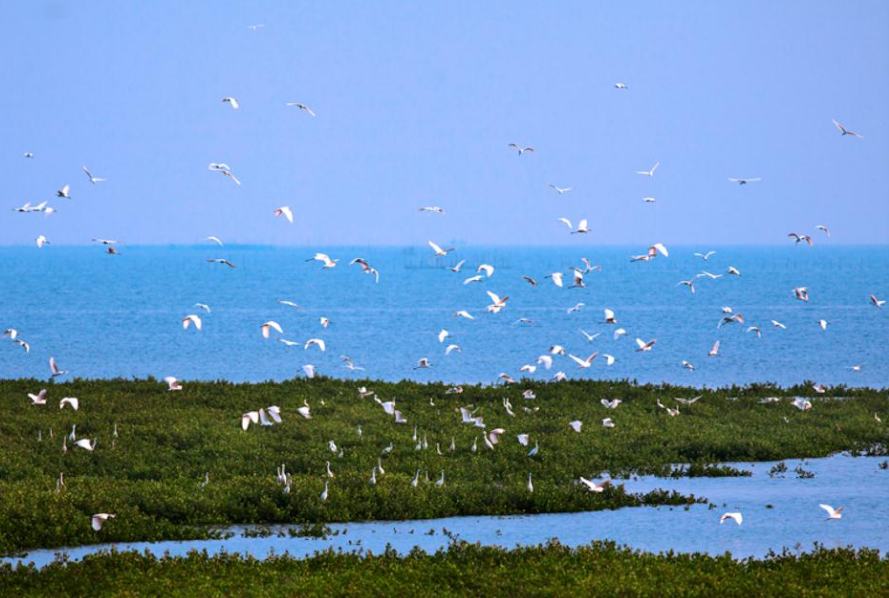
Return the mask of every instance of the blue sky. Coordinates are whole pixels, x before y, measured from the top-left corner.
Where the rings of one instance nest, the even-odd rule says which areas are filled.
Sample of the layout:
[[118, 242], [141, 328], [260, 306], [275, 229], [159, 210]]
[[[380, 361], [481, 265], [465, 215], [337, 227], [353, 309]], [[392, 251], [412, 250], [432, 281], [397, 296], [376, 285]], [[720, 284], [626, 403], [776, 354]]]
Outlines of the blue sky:
[[[816, 223], [831, 226], [836, 244], [889, 242], [889, 117], [889, 3], [883, 2], [326, 2], [34, 2], [5, 3], [0, 29], [5, 81], [0, 99], [0, 172], [4, 181], [0, 244], [25, 244], [44, 233], [54, 244], [84, 243], [94, 236], [117, 238], [125, 243], [191, 243], [213, 234], [228, 242], [309, 245], [414, 244], [455, 239], [474, 244], [784, 243], [788, 231], [814, 232]], [[52, 216], [13, 213], [9, 208], [49, 199], [60, 211]], [[570, 236], [557, 217], [588, 218], [592, 234]], [[227, 162], [244, 184], [240, 187], [206, 168], [209, 162]], [[292, 227], [271, 214], [278, 205], [291, 205], [297, 217]], [[831, 118], [863, 134], [865, 139], [841, 138]], [[416, 213], [421, 205], [442, 205], [448, 212], [444, 218]], [[108, 182], [92, 187], [79, 168], [86, 165]], [[533, 145], [537, 153], [518, 156], [506, 146], [511, 142]], [[315, 119], [284, 104], [303, 101], [317, 112]], [[726, 181], [731, 176], [764, 178], [743, 188]], [[73, 199], [53, 200], [54, 191], [68, 182]], [[546, 183], [575, 187], [575, 192], [558, 197]], [[242, 104], [237, 112], [219, 101], [230, 94]], [[662, 163], [653, 180], [634, 173]]]

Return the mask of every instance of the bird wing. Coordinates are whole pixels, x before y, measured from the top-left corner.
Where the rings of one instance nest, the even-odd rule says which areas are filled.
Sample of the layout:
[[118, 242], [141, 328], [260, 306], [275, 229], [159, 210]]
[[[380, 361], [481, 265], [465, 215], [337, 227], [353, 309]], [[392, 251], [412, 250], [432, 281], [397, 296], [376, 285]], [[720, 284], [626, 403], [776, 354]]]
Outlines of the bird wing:
[[444, 253], [440, 246], [435, 243], [432, 241], [428, 241], [429, 246], [434, 250], [436, 254]]

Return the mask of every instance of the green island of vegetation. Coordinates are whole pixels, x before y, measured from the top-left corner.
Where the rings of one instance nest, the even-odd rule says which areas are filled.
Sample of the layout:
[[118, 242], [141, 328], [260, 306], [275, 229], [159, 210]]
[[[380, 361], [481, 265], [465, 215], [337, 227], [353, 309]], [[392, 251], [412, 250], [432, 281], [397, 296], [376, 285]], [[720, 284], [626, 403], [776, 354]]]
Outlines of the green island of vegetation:
[[[885, 456], [888, 429], [873, 416], [889, 421], [885, 390], [832, 388], [806, 412], [790, 405], [790, 396], [812, 394], [808, 386], [783, 389], [765, 385], [715, 390], [601, 381], [525, 382], [495, 387], [465, 386], [462, 393], [447, 394], [447, 385], [409, 382], [348, 381], [317, 377], [274, 383], [185, 382], [182, 390], [171, 392], [157, 380], [78, 380], [60, 383], [21, 379], [0, 381], [0, 430], [5, 446], [0, 455], [0, 553], [94, 543], [209, 538], [231, 524], [310, 523], [581, 511], [644, 505], [685, 505], [707, 499], [664, 491], [636, 494], [626, 492], [619, 478], [634, 474], [679, 475], [740, 475], [744, 472], [716, 464], [825, 456], [838, 451]], [[280, 406], [281, 423], [241, 428], [242, 413]], [[483, 418], [487, 430], [505, 429], [494, 449], [486, 447], [481, 427], [461, 422], [460, 406]], [[577, 482], [581, 476], [596, 481], [615, 480], [600, 493], [591, 493]], [[172, 571], [203, 567], [198, 560], [150, 565]], [[479, 551], [485, 558], [522, 560], [534, 552], [505, 553]], [[398, 423], [379, 404], [392, 400], [408, 423]], [[113, 513], [99, 532], [90, 527], [91, 514]], [[67, 440], [76, 424], [76, 439], [96, 440], [92, 452]], [[444, 556], [403, 566], [433, 571]], [[58, 407], [63, 396], [79, 398], [79, 410]], [[47, 387], [46, 404], [33, 404], [28, 395]], [[221, 566], [251, 568], [250, 563], [223, 560]], [[578, 558], [554, 549], [555, 558], [575, 562]], [[623, 401], [615, 410], [603, 406], [602, 399]], [[304, 419], [296, 410], [309, 404], [312, 418]], [[276, 470], [284, 464], [287, 484], [279, 482]], [[703, 395], [690, 406], [673, 400]], [[568, 425], [571, 421], [584, 422], [579, 434]], [[527, 447], [517, 441], [518, 434], [529, 434]], [[528, 475], [533, 475], [534, 492], [527, 490]], [[657, 401], [680, 412], [671, 416]], [[604, 418], [612, 418], [614, 428], [601, 425]], [[358, 394], [360, 386], [379, 396]], [[326, 478], [326, 461], [335, 477]], [[100, 567], [101, 559], [81, 567]], [[327, 482], [327, 500], [320, 498]]]
[[643, 553], [602, 541], [573, 549], [554, 543], [508, 550], [456, 542], [432, 555], [416, 550], [404, 556], [389, 550], [379, 555], [357, 555], [326, 551], [302, 560], [280, 555], [261, 560], [235, 555], [194, 552], [185, 557], [160, 557], [132, 552], [91, 555], [80, 562], [57, 561], [44, 568], [0, 566], [0, 595], [21, 598], [36, 596], [92, 596], [238, 597], [423, 596], [442, 598], [461, 596], [530, 596], [649, 597], [662, 598], [666, 596], [741, 598], [805, 596], [809, 598], [885, 596], [889, 582], [889, 561], [870, 550], [816, 548], [813, 552], [772, 554], [763, 559], [733, 560], [729, 555], [713, 556], [697, 553], [688, 555]]

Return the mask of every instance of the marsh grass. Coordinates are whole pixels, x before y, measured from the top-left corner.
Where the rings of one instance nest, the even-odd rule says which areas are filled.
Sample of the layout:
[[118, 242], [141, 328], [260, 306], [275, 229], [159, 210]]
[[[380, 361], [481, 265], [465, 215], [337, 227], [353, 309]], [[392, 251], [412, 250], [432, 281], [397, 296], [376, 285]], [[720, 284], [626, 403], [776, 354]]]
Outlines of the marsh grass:
[[546, 545], [505, 550], [453, 541], [449, 547], [430, 555], [418, 550], [400, 556], [390, 549], [379, 555], [356, 555], [326, 551], [302, 560], [280, 555], [261, 560], [236, 555], [193, 552], [184, 557], [156, 557], [146, 553], [105, 553], [86, 557], [80, 562], [58, 560], [44, 568], [0, 566], [0, 595], [24, 598], [42, 596], [166, 596], [171, 597], [256, 596], [269, 597], [392, 596], [452, 597], [461, 596], [524, 596], [655, 597], [676, 596], [710, 598], [795, 596], [818, 597], [884, 597], [889, 583], [889, 560], [881, 559], [877, 551], [815, 548], [811, 553], [796, 554], [786, 551], [763, 559], [733, 560], [729, 554], [719, 556], [642, 553], [604, 541], [573, 549], [551, 542]]
[[[357, 382], [322, 378], [271, 383], [190, 382], [183, 391], [170, 393], [156, 380], [81, 380], [52, 384], [35, 380], [0, 380], [0, 435], [5, 441], [0, 457], [0, 552], [103, 542], [213, 537], [216, 528], [233, 524], [320, 523], [341, 521], [421, 519], [465, 515], [495, 515], [596, 510], [643, 505], [686, 505], [703, 499], [659, 490], [644, 494], [627, 494], [618, 477], [634, 474], [679, 475], [739, 475], [717, 463], [826, 456], [837, 451], [886, 455], [887, 428], [874, 420], [873, 413], [888, 415], [885, 391], [834, 389], [843, 399], [816, 399], [812, 411], [800, 412], [785, 403], [760, 405], [761, 397], [804, 394], [804, 387], [783, 390], [767, 386], [704, 391], [704, 398], [671, 418], [654, 403], [701, 392], [694, 389], [615, 382], [573, 381], [551, 384], [530, 382], [506, 387], [466, 386], [463, 395], [447, 395], [440, 384]], [[477, 428], [461, 424], [456, 408], [471, 405], [489, 426], [507, 429], [495, 451], [486, 449]], [[272, 405], [281, 406], [284, 422], [279, 425], [240, 430], [241, 413]], [[398, 426], [371, 398], [359, 398], [356, 388], [364, 384], [385, 400], [394, 399], [410, 423]], [[96, 438], [97, 446], [93, 453], [71, 446], [62, 454], [62, 438], [76, 422], [78, 438]], [[579, 476], [600, 479], [607, 472], [616, 482], [600, 494], [590, 494], [575, 484]], [[89, 528], [89, 516], [99, 511], [117, 514], [98, 534]], [[523, 432], [540, 445], [540, 454], [532, 459], [514, 437]], [[282, 463], [293, 477], [289, 494], [275, 481], [275, 468]], [[49, 387], [48, 405], [32, 406], [26, 393]], [[59, 410], [58, 401], [67, 395], [81, 398], [81, 411]], [[329, 481], [329, 499], [320, 501], [328, 459], [336, 477]], [[379, 457], [386, 471], [373, 487], [367, 480]], [[428, 450], [414, 450], [413, 425], [427, 438]], [[306, 421], [294, 412], [307, 399], [314, 418]], [[624, 401], [616, 411], [603, 408], [601, 398], [620, 398]], [[583, 432], [577, 435], [567, 425], [576, 418], [584, 422]], [[599, 424], [604, 417], [612, 417], [618, 426], [607, 430]], [[516, 417], [506, 415], [502, 398], [509, 397]], [[328, 450], [329, 439], [344, 451], [342, 459]], [[416, 470], [424, 471], [417, 489], [409, 486]], [[66, 487], [54, 492], [59, 472], [65, 473]], [[535, 390], [536, 400], [521, 399], [525, 388]], [[534, 493], [526, 491], [528, 473], [534, 474]], [[447, 482], [440, 488], [434, 482], [444, 470]], [[391, 441], [393, 452], [380, 456]], [[210, 483], [200, 487], [206, 471]], [[478, 452], [469, 450], [478, 438]], [[456, 450], [447, 449], [453, 436]]]

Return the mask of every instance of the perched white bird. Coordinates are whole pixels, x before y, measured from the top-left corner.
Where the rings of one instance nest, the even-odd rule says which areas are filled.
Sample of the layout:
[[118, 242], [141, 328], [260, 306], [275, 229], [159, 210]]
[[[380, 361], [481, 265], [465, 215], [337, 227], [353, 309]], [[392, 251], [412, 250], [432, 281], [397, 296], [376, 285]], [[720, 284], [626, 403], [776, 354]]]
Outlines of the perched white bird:
[[289, 206], [282, 206], [275, 209], [274, 213], [276, 217], [284, 216], [289, 222], [289, 223], [293, 224], [294, 220], [292, 211]]
[[719, 523], [722, 524], [727, 520], [732, 519], [739, 527], [743, 522], [743, 515], [739, 512], [727, 512], [721, 516]]
[[802, 411], [809, 411], [812, 407], [812, 403], [807, 399], [800, 397], [795, 397], [791, 404], [793, 406]]
[[312, 419], [311, 410], [309, 405], [305, 399], [302, 407], [297, 408], [297, 413], [305, 419]]
[[320, 500], [323, 502], [327, 501], [328, 495], [328, 483], [325, 479], [324, 488], [320, 496]]

